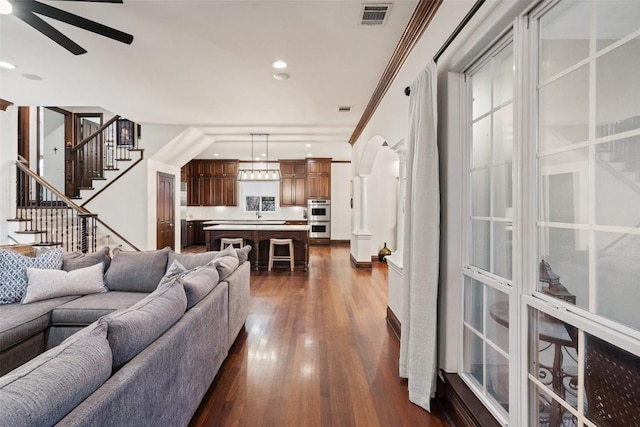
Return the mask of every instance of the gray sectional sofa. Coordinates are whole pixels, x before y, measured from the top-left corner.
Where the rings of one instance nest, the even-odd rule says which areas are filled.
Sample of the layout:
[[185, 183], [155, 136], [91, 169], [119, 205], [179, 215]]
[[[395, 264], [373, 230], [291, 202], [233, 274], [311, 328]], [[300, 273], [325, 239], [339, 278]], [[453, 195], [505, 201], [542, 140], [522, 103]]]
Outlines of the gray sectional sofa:
[[[0, 425], [23, 426], [59, 425], [64, 426], [179, 426], [188, 424], [226, 357], [230, 348], [244, 324], [249, 310], [250, 263], [246, 259], [250, 246], [241, 250], [227, 249], [224, 253], [176, 254], [167, 250], [138, 253], [115, 252], [104, 277], [108, 292], [53, 298], [26, 304], [0, 304]], [[95, 254], [91, 260], [75, 254], [62, 267], [95, 263]]]

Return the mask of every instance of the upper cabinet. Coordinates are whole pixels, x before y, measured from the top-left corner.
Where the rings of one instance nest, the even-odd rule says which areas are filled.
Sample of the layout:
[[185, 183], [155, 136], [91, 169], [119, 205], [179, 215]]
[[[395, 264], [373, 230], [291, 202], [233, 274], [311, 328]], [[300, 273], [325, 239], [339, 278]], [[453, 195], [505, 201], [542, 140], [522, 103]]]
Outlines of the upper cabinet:
[[306, 195], [306, 199], [325, 199], [329, 200], [331, 197], [331, 158], [307, 158], [306, 163], [307, 176]]
[[280, 206], [306, 206], [307, 166], [306, 160], [280, 160], [280, 167], [281, 178], [280, 187]]
[[190, 162], [185, 167], [187, 174], [187, 206], [237, 206], [237, 182], [238, 160], [206, 160], [196, 159]]

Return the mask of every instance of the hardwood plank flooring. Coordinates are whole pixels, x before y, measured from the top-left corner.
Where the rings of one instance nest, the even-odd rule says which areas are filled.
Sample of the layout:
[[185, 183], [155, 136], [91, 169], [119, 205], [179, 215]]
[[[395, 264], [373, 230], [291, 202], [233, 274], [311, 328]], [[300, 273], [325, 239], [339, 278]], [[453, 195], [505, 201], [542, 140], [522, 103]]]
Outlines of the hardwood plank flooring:
[[219, 373], [192, 420], [191, 426], [415, 426], [444, 427], [448, 425], [441, 413], [430, 414], [409, 402], [406, 382], [398, 377], [399, 342], [386, 323], [387, 289], [387, 265], [374, 262], [372, 270], [354, 269], [350, 266], [349, 247], [344, 245], [311, 246], [309, 272], [281, 270], [252, 272], [250, 314]]

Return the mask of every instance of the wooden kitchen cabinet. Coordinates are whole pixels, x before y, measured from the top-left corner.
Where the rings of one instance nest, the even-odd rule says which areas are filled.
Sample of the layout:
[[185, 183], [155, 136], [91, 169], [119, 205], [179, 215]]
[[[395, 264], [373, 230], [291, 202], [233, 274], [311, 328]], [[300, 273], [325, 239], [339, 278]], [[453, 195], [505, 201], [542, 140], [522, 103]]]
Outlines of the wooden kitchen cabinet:
[[204, 245], [206, 242], [203, 221], [190, 221], [193, 225], [193, 244], [200, 245]]
[[331, 158], [309, 158], [307, 159], [306, 198], [309, 199], [325, 199], [330, 200], [331, 196]]
[[280, 187], [280, 206], [306, 206], [306, 199], [307, 175], [306, 171], [307, 165], [305, 160], [280, 160], [280, 167], [281, 178]]
[[188, 221], [187, 224], [187, 235], [186, 246], [190, 246], [195, 244], [195, 230], [193, 221]]
[[188, 173], [187, 206], [237, 206], [237, 180], [238, 160], [211, 160], [195, 159], [188, 163]]

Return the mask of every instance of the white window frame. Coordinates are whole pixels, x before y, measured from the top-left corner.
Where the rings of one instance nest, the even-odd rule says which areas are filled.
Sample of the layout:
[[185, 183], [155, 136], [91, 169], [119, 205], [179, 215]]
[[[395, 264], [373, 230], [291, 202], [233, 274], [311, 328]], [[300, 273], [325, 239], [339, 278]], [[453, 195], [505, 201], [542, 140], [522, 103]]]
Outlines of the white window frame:
[[[518, 136], [519, 130], [517, 104], [519, 87], [516, 82], [516, 73], [514, 73], [514, 90], [512, 104], [514, 131], [512, 153], [512, 201], [513, 205], [512, 234], [512, 274], [510, 280], [471, 265], [471, 221], [473, 217], [471, 211], [471, 195], [470, 182], [472, 143], [472, 95], [471, 85], [467, 83], [467, 77], [485, 65], [499, 52], [511, 43], [513, 47], [514, 65], [517, 64], [516, 50], [517, 40], [517, 22], [500, 33], [486, 50], [469, 62], [469, 66], [461, 73], [461, 122], [463, 127], [461, 134], [463, 140], [462, 159], [463, 178], [462, 183], [462, 213], [463, 221], [462, 244], [462, 267], [460, 299], [460, 326], [458, 340], [458, 356], [459, 376], [503, 426], [518, 425], [515, 421], [521, 415], [518, 403], [520, 376], [509, 374], [509, 413], [495, 401], [485, 395], [486, 380], [481, 388], [472, 376], [463, 372], [465, 350], [464, 346], [465, 278], [481, 281], [486, 286], [493, 288], [509, 296], [509, 352], [508, 357], [510, 373], [519, 372], [520, 360], [520, 346], [518, 342], [520, 291], [519, 280], [520, 272], [518, 248], [520, 239], [516, 231], [520, 225], [518, 204], [520, 199], [519, 170], [519, 143]], [[489, 200], [492, 207], [493, 194]], [[493, 252], [489, 257], [493, 260]], [[484, 342], [484, 334], [480, 334]], [[492, 106], [492, 111], [498, 106]]]

